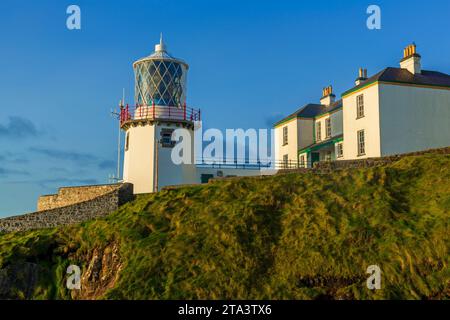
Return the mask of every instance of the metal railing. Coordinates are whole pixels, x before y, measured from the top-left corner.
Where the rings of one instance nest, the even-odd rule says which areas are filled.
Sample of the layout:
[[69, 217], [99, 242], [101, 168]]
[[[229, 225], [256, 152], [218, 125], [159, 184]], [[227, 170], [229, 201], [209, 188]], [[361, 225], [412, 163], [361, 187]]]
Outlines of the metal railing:
[[223, 159], [219, 160], [215, 159], [201, 158], [203, 159], [196, 159], [195, 164], [198, 167], [210, 168], [219, 169], [250, 169], [248, 170], [273, 169], [279, 170], [282, 169], [289, 169], [310, 168], [312, 163], [300, 163], [296, 161], [292, 160], [287, 161], [280, 160], [278, 161], [270, 159], [265, 161], [261, 160], [256, 160], [252, 161], [247, 159], [243, 160], [235, 159]]
[[126, 123], [131, 121], [142, 120], [168, 119], [169, 120], [197, 121], [201, 121], [201, 114], [200, 109], [195, 109], [190, 107], [186, 107], [186, 105], [179, 107], [147, 105], [138, 105], [131, 107], [128, 105], [120, 108], [119, 118], [121, 126]]

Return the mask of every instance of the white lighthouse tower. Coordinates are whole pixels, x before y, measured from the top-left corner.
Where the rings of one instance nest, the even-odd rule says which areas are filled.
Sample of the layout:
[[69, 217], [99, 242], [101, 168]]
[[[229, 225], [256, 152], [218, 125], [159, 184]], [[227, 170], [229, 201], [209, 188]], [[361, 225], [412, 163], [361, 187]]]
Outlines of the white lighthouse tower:
[[187, 129], [190, 133], [191, 145], [193, 146], [194, 121], [200, 121], [200, 111], [186, 106], [186, 87], [188, 64], [169, 55], [161, 35], [160, 43], [155, 46], [154, 53], [137, 61], [133, 65], [135, 76], [135, 106], [122, 106], [120, 114], [120, 125], [125, 134], [123, 177], [124, 182], [134, 183], [134, 193], [148, 193], [160, 190], [162, 186], [192, 183], [196, 180], [196, 176], [193, 154], [191, 164], [174, 164], [171, 158], [171, 152], [175, 143], [171, 139], [173, 130], [181, 127]]

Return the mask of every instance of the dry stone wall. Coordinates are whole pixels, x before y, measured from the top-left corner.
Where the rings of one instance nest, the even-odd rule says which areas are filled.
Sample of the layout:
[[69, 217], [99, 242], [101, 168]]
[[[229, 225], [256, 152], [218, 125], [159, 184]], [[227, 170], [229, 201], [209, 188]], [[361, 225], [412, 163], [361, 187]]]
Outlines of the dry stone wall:
[[111, 185], [112, 190], [105, 194], [96, 197], [92, 199], [72, 204], [62, 207], [39, 211], [18, 216], [0, 219], [0, 231], [5, 233], [9, 232], [22, 231], [37, 229], [48, 228], [65, 225], [70, 225], [105, 216], [116, 210], [123, 204], [133, 199], [133, 185], [128, 183]]
[[58, 194], [52, 195], [46, 195], [39, 197], [37, 206], [37, 210], [40, 211], [63, 207], [93, 199], [97, 197], [113, 191], [118, 188], [119, 184], [107, 184], [103, 185], [80, 186], [76, 187], [63, 187], [59, 189]]

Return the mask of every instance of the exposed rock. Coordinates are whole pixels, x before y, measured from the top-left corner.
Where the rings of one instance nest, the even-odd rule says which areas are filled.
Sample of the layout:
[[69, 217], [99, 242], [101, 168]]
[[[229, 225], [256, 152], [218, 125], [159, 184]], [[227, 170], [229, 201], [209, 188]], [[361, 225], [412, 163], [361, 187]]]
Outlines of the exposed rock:
[[86, 269], [82, 272], [81, 281], [81, 290], [72, 290], [71, 295], [72, 299], [78, 299], [87, 300], [100, 298], [107, 290], [113, 288], [119, 276], [122, 266], [119, 253], [119, 246], [115, 242], [102, 249], [96, 248], [90, 253], [89, 257], [85, 260], [86, 264]]

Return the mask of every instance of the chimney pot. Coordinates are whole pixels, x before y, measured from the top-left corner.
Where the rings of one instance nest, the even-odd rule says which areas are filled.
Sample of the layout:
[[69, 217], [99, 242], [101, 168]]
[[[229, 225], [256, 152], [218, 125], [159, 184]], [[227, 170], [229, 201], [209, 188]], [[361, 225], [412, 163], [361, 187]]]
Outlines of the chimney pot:
[[323, 105], [329, 106], [330, 105], [335, 101], [335, 96], [333, 93], [333, 89], [331, 85], [326, 87], [323, 90], [323, 94], [321, 100], [320, 98], [320, 103]]
[[355, 85], [359, 85], [363, 82], [361, 81], [367, 80], [367, 69], [361, 67], [360, 69], [359, 67], [358, 77], [355, 81]]
[[414, 44], [409, 44], [404, 50], [404, 56], [400, 63], [400, 67], [403, 69], [407, 69], [410, 73], [415, 74], [420, 74], [421, 72], [421, 58], [419, 54], [417, 54], [416, 45]]

